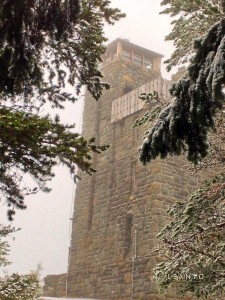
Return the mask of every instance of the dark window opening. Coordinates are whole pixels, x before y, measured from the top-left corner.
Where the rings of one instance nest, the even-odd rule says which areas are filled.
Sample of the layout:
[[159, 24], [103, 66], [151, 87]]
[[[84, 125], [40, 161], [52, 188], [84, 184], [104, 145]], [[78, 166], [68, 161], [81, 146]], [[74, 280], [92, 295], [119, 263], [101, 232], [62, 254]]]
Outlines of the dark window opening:
[[138, 55], [134, 54], [133, 57], [133, 61], [135, 64], [142, 65], [142, 57]]
[[132, 243], [132, 235], [133, 219], [133, 214], [129, 213], [126, 215], [125, 222], [125, 230], [124, 247], [124, 258], [128, 255], [131, 249]]

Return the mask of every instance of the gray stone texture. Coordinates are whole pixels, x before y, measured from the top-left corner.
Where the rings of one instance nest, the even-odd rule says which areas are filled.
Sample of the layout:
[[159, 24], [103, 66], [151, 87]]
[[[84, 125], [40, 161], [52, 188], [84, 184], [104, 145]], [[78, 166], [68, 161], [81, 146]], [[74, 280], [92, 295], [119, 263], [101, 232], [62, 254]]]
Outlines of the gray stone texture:
[[[165, 160], [157, 159], [144, 167], [138, 160], [138, 148], [141, 144], [143, 135], [146, 128], [130, 129], [134, 121], [144, 113], [143, 109], [111, 124], [111, 101], [123, 95], [128, 84], [136, 88], [160, 75], [160, 70], [154, 72], [121, 60], [117, 59], [103, 66], [104, 80], [110, 83], [112, 87], [103, 96], [97, 103], [88, 94], [86, 95], [83, 119], [83, 135], [87, 137], [97, 137], [97, 142], [101, 144], [110, 144], [109, 150], [99, 155], [94, 155], [93, 164], [98, 171], [92, 176], [79, 172], [82, 179], [77, 186], [74, 211], [68, 278], [68, 296], [104, 299], [138, 299], [159, 300], [166, 299], [175, 300], [180, 299], [172, 289], [166, 297], [158, 295], [158, 285], [152, 281], [152, 268], [160, 259], [153, 250], [158, 244], [155, 236], [169, 220], [165, 211], [176, 199], [183, 199], [199, 185], [200, 175], [196, 177], [187, 173], [184, 166], [185, 162], [184, 158], [172, 157]], [[192, 299], [188, 296], [181, 299]], [[135, 231], [136, 233], [136, 249], [135, 246]]]

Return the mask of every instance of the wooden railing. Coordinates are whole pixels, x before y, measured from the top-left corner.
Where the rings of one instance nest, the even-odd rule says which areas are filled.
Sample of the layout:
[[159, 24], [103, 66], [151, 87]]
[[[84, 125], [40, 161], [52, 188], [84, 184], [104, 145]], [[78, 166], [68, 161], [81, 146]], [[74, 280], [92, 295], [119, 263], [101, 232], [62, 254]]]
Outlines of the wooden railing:
[[170, 99], [169, 89], [171, 84], [171, 81], [159, 77], [158, 79], [151, 81], [132, 91], [128, 93], [123, 96], [112, 101], [112, 108], [111, 123], [117, 122], [119, 120], [143, 108], [144, 104], [144, 100], [143, 102], [139, 97], [141, 93], [153, 93], [153, 91], [156, 91], [161, 99], [164, 101], [166, 101]]

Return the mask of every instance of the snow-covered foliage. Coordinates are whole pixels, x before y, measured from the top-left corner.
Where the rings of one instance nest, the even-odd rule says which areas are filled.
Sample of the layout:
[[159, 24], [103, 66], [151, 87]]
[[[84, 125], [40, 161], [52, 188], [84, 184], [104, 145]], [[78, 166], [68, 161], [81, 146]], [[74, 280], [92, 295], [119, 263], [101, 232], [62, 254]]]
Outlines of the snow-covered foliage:
[[225, 285], [225, 182], [225, 176], [220, 176], [210, 181], [206, 182], [205, 186], [191, 194], [188, 201], [177, 201], [169, 210], [169, 214], [172, 220], [162, 231], [158, 236], [161, 241], [161, 246], [159, 250], [159, 255], [163, 257], [164, 261], [158, 264], [155, 269], [155, 279], [160, 285], [161, 291], [165, 291], [171, 283], [180, 293], [191, 292], [193, 296], [213, 299], [224, 299]]
[[[0, 300], [29, 300], [36, 299], [40, 295], [42, 290], [40, 284], [40, 276], [41, 266], [39, 263], [37, 271], [32, 271], [28, 274], [24, 275], [14, 274], [0, 278]], [[16, 227], [0, 225], [0, 267], [4, 267], [11, 263], [7, 259], [10, 249], [8, 241], [9, 237], [19, 229], [14, 228]]]
[[30, 300], [37, 299], [37, 297], [41, 295], [41, 290], [38, 277], [36, 273], [31, 273], [26, 275], [12, 274], [12, 275], [0, 280], [0, 299], [3, 300]]
[[10, 248], [9, 244], [7, 240], [7, 237], [11, 234], [20, 229], [18, 228], [17, 230], [16, 228], [9, 225], [4, 225], [0, 224], [0, 267], [4, 267], [10, 263], [7, 258], [7, 257], [9, 253]]
[[160, 98], [157, 92], [155, 91], [152, 93], [147, 93], [149, 94], [143, 93], [139, 96], [139, 97], [143, 102], [151, 108], [141, 117], [136, 120], [132, 126], [132, 128], [137, 128], [145, 124], [152, 125], [156, 118], [157, 119], [159, 115], [159, 114], [166, 105]]
[[[143, 144], [140, 148], [140, 159], [145, 164], [159, 156], [163, 158], [172, 155], [186, 154], [189, 161], [195, 165], [191, 164], [191, 172], [202, 168], [217, 167], [225, 169], [225, 132], [224, 117], [225, 97], [224, 93], [225, 75], [225, 1], [212, 0], [191, 1], [165, 0], [161, 3], [169, 6], [163, 11], [173, 16], [179, 16], [179, 19], [174, 21], [174, 29], [167, 38], [174, 41], [176, 50], [168, 63], [168, 68], [181, 62], [186, 62], [190, 55], [194, 53], [185, 76], [173, 84], [170, 91], [173, 100], [159, 113], [153, 125], [150, 112], [140, 120], [140, 124], [150, 121], [150, 126], [144, 137]], [[224, 174], [207, 182], [205, 186], [191, 194], [187, 201], [177, 201], [168, 212], [172, 221], [166, 226], [158, 236], [161, 242], [158, 252], [160, 263], [155, 266], [155, 279], [158, 283], [163, 293], [170, 286], [176, 287], [180, 293], [190, 292], [194, 299], [224, 299], [225, 289], [225, 184], [225, 178]]]
[[169, 154], [174, 154], [178, 155], [187, 151], [187, 159], [195, 163], [207, 155], [208, 151], [207, 134], [209, 129], [213, 127], [214, 123], [214, 119], [217, 109], [221, 109], [224, 103], [224, 94], [222, 90], [225, 82], [225, 19], [223, 19], [212, 27], [204, 37], [195, 41], [196, 54], [192, 59], [186, 76], [173, 84], [170, 90], [173, 100], [160, 114], [153, 127], [150, 128], [145, 135], [142, 147], [140, 149], [140, 158], [143, 163], [147, 163], [158, 156], [165, 157]]
[[170, 70], [174, 65], [186, 63], [194, 52], [193, 44], [194, 38], [198, 38], [203, 36], [209, 29], [213, 25], [217, 22], [224, 17], [224, 0], [197, 0], [193, 1], [171, 0], [163, 0], [160, 4], [166, 6], [162, 13], [168, 14], [173, 18], [172, 20], [173, 28], [170, 34], [166, 35], [166, 40], [172, 40], [175, 47], [175, 50], [171, 57], [166, 61], [168, 70]]

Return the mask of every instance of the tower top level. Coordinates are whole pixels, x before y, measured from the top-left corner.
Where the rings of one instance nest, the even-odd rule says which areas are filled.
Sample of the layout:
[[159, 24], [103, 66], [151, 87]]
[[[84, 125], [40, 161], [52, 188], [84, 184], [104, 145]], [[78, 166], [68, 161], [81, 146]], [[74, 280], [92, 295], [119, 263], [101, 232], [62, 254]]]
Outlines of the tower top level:
[[103, 61], [102, 64], [103, 65], [107, 64], [117, 59], [120, 59], [129, 63], [134, 64], [141, 67], [155, 71], [160, 71], [160, 67], [161, 59], [164, 56], [160, 54], [137, 45], [130, 42], [126, 39], [117, 38], [117, 39], [113, 41], [109, 44], [107, 46], [106, 51], [102, 58]]

